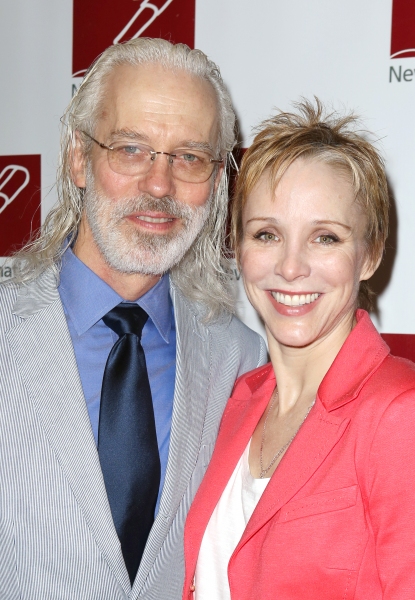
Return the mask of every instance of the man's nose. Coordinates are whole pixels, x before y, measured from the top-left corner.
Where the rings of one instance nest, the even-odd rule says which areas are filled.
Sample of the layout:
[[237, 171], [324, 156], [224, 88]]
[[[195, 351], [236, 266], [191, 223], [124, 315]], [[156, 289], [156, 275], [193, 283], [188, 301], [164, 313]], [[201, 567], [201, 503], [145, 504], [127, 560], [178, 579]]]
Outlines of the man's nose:
[[150, 167], [146, 174], [139, 178], [138, 185], [140, 191], [152, 195], [153, 197], [160, 198], [167, 196], [174, 196], [176, 191], [176, 186], [175, 181], [172, 175], [172, 170], [170, 162], [171, 158], [166, 154], [157, 154], [152, 157]]

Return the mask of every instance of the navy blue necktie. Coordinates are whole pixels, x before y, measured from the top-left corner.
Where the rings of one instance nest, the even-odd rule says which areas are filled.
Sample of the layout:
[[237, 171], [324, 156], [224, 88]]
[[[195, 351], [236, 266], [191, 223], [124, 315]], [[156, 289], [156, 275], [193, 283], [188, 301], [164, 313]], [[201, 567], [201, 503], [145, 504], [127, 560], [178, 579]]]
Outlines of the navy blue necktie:
[[132, 584], [136, 575], [148, 536], [154, 520], [154, 512], [159, 490], [161, 471], [151, 394], [144, 352], [141, 343], [141, 333], [148, 316], [142, 308], [135, 305], [118, 305], [103, 318], [104, 323], [120, 336], [110, 352], [105, 368], [101, 394], [98, 440], [98, 451], [109, 502], [115, 527], [120, 540], [125, 562]]

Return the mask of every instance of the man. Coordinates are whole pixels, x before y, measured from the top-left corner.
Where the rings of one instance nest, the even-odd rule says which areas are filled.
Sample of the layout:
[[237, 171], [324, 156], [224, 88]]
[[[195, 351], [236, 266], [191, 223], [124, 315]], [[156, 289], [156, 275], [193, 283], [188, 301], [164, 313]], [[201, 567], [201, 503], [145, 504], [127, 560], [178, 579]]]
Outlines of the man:
[[234, 144], [234, 112], [218, 71], [203, 53], [161, 40], [139, 39], [107, 49], [91, 68], [65, 114], [59, 179], [60, 201], [48, 217], [41, 236], [15, 257], [16, 282], [0, 286], [0, 595], [1, 599], [179, 599], [183, 583], [183, 527], [186, 514], [209, 462], [224, 406], [238, 375], [265, 362], [265, 343], [230, 314], [231, 301], [221, 255], [227, 207], [225, 156]]

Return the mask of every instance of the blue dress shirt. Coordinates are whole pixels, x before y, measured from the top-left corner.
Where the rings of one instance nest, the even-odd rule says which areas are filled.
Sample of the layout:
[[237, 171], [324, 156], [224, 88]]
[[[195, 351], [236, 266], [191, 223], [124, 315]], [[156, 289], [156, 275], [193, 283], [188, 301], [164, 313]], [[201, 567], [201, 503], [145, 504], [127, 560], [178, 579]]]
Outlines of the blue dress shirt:
[[[74, 350], [94, 437], [97, 443], [102, 380], [107, 359], [111, 349], [119, 337], [101, 321], [105, 314], [124, 300], [110, 287], [73, 254], [70, 248], [63, 255], [58, 291], [62, 301]], [[161, 464], [161, 475], [160, 488], [156, 508], [157, 514], [166, 471], [169, 447], [175, 379], [176, 351], [176, 334], [173, 307], [169, 292], [169, 275], [164, 275], [156, 285], [135, 302], [150, 315], [143, 329], [141, 341], [145, 354], [154, 410], [157, 437]]]

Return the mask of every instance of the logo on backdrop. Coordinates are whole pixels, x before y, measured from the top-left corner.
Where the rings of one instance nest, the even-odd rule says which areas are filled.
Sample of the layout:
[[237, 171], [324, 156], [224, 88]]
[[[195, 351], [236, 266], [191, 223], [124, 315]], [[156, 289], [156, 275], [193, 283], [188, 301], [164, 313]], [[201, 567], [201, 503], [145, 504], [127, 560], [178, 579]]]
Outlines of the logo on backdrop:
[[8, 256], [16, 249], [29, 239], [31, 231], [40, 227], [40, 205], [41, 201], [40, 186], [41, 173], [40, 168], [40, 155], [17, 155], [13, 156], [0, 156], [0, 256]]
[[108, 46], [142, 36], [151, 37], [160, 37], [175, 43], [182, 42], [193, 48], [195, 32], [195, 0], [117, 0], [74, 0], [73, 19], [73, 77], [83, 76], [88, 67], [98, 55], [104, 51]]
[[408, 0], [393, 0], [392, 17], [391, 48], [391, 58], [394, 59], [400, 58], [415, 57], [415, 2]]

